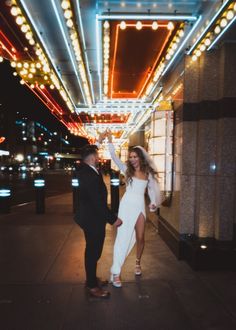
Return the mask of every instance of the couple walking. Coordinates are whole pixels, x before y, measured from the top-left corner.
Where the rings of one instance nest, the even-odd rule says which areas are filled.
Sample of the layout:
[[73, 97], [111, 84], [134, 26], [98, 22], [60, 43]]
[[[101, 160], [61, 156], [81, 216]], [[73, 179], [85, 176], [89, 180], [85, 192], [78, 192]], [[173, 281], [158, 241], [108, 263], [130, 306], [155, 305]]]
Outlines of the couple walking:
[[96, 275], [97, 262], [101, 256], [105, 235], [105, 227], [107, 222], [117, 227], [117, 233], [114, 246], [113, 261], [111, 269], [111, 283], [116, 287], [121, 287], [122, 285], [120, 278], [121, 269], [124, 262], [136, 242], [137, 244], [135, 270], [135, 275], [141, 275], [141, 267], [140, 262], [144, 247], [144, 234], [146, 213], [144, 196], [147, 188], [150, 201], [149, 207], [150, 211], [155, 211], [160, 203], [160, 192], [159, 185], [156, 178], [157, 172], [155, 165], [145, 149], [139, 146], [134, 147], [130, 149], [128, 159], [125, 165], [117, 156], [112, 141], [112, 137], [111, 132], [107, 131], [99, 135], [98, 144], [102, 143], [103, 139], [107, 136], [109, 144], [109, 149], [111, 157], [126, 178], [126, 191], [121, 200], [118, 213], [118, 217], [110, 211], [107, 205], [107, 191], [102, 176], [97, 170], [98, 158], [98, 149], [96, 145], [88, 145], [83, 148], [82, 155], [83, 162], [78, 169], [77, 176], [79, 180], [80, 187], [79, 192], [79, 206], [77, 214], [75, 216], [75, 221], [80, 225], [84, 232], [86, 242], [85, 257], [86, 285], [89, 290], [91, 296], [99, 298], [108, 298], [110, 293], [102, 288], [108, 281], [101, 281]]

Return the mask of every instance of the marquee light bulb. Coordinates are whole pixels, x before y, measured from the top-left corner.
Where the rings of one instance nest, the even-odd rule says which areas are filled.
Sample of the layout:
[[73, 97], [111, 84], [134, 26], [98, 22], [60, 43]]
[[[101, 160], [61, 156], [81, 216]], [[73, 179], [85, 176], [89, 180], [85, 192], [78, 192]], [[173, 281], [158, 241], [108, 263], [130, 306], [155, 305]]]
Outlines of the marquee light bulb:
[[63, 0], [61, 4], [61, 7], [65, 10], [69, 8], [70, 6], [70, 2], [67, 0]]
[[16, 22], [18, 25], [22, 25], [24, 21], [23, 17], [21, 16], [17, 16], [16, 21]]
[[229, 10], [226, 15], [226, 17], [229, 21], [230, 20], [234, 17], [234, 12], [231, 10]]
[[108, 29], [110, 25], [108, 21], [105, 21], [103, 26], [104, 26], [105, 29]]
[[167, 25], [167, 29], [169, 30], [173, 30], [174, 29], [174, 25], [173, 22], [169, 22]]
[[71, 10], [67, 10], [64, 12], [64, 16], [66, 19], [70, 19], [72, 16], [72, 11]]
[[221, 31], [221, 29], [219, 25], [217, 25], [214, 30], [215, 34], [219, 34]]
[[157, 30], [158, 28], [158, 24], [155, 20], [152, 24], [152, 28], [153, 30]]
[[16, 6], [13, 6], [10, 11], [13, 16], [16, 16], [20, 13], [19, 10]]
[[66, 23], [69, 28], [72, 28], [73, 26], [73, 21], [70, 19], [68, 19]]
[[120, 24], [120, 29], [124, 30], [125, 28], [126, 30], [126, 25], [125, 21], [122, 21]]
[[222, 28], [226, 27], [226, 26], [228, 23], [226, 19], [227, 18], [222, 18], [221, 23], [220, 21], [220, 25]]
[[142, 28], [142, 22], [140, 21], [139, 20], [136, 24], [136, 28], [137, 30], [141, 30]]

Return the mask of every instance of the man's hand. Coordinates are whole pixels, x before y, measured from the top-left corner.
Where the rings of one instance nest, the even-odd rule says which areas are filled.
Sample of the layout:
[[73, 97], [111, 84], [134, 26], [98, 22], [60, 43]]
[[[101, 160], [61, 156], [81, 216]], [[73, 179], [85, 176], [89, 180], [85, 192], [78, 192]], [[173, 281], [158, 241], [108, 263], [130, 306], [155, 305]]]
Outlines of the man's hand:
[[149, 208], [150, 212], [155, 212], [157, 210], [157, 206], [154, 204], [149, 204]]
[[123, 221], [121, 219], [117, 218], [117, 219], [114, 223], [113, 225], [116, 227], [118, 227], [122, 225]]
[[105, 131], [100, 133], [99, 134], [98, 139], [98, 143], [101, 144], [105, 138], [106, 136], [106, 132]]

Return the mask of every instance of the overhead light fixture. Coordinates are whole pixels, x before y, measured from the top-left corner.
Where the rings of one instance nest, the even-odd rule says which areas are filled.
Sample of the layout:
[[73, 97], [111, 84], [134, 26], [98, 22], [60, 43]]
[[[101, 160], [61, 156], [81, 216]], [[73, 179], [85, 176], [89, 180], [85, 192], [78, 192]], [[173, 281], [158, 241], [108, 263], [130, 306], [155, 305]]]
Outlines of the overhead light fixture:
[[152, 28], [153, 30], [157, 30], [158, 28], [158, 24], [155, 20], [152, 24]]
[[[204, 36], [207, 36], [209, 30], [216, 21], [218, 17], [222, 14], [225, 8], [230, 5], [231, 0], [226, 0], [220, 7], [212, 18], [208, 23], [202, 32], [192, 46], [187, 53], [187, 55], [190, 55], [198, 45], [201, 41], [202, 39], [203, 41]], [[210, 46], [208, 45], [206, 44], [206, 46]], [[208, 37], [207, 38], [210, 40]], [[211, 41], [210, 42], [211, 44]]]
[[168, 22], [167, 27], [168, 30], [173, 30], [175, 26], [174, 26], [173, 22]]
[[222, 18], [221, 22], [220, 20], [220, 25], [222, 28], [227, 27], [225, 26], [229, 23], [228, 22], [226, 18]]
[[111, 26], [110, 25], [108, 21], [105, 21], [103, 25], [104, 28], [107, 29]]
[[235, 21], [236, 19], [236, 15], [230, 22], [221, 32], [217, 37], [211, 44], [207, 49], [208, 51], [212, 49], [212, 48], [218, 41], [222, 36], [230, 27]]
[[217, 25], [214, 30], [215, 34], [219, 34], [221, 31], [221, 29], [219, 25]]
[[108, 14], [104, 14], [100, 15], [97, 15], [97, 19], [100, 20], [159, 20], [178, 21], [195, 21], [197, 20], [197, 16], [187, 15], [150, 15], [142, 15], [144, 14], [137, 15], [139, 14], [133, 15], [124, 15], [112, 14], [106, 15]]
[[141, 30], [142, 28], [142, 22], [140, 21], [139, 20], [136, 24], [136, 28], [137, 30]]
[[123, 20], [120, 24], [120, 29], [124, 30], [125, 28], [126, 30], [126, 22], [124, 21]]

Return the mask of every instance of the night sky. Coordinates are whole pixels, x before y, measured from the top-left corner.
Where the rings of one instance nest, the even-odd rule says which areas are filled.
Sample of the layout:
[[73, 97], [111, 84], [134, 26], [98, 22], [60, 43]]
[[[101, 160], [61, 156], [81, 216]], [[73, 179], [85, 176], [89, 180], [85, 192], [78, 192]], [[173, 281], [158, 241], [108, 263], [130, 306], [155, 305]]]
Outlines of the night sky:
[[[51, 131], [62, 132], [62, 135], [67, 135], [71, 145], [77, 146], [81, 146], [87, 143], [86, 139], [78, 137], [71, 135], [64, 125], [62, 124], [54, 117], [46, 106], [25, 86], [20, 84], [21, 77], [17, 76], [13, 76], [14, 69], [11, 67], [9, 62], [5, 60], [3, 63], [0, 63], [0, 102], [4, 108], [11, 112], [12, 121], [19, 117], [26, 117], [31, 120], [39, 122], [46, 127]], [[19, 114], [17, 115], [17, 111]]]

